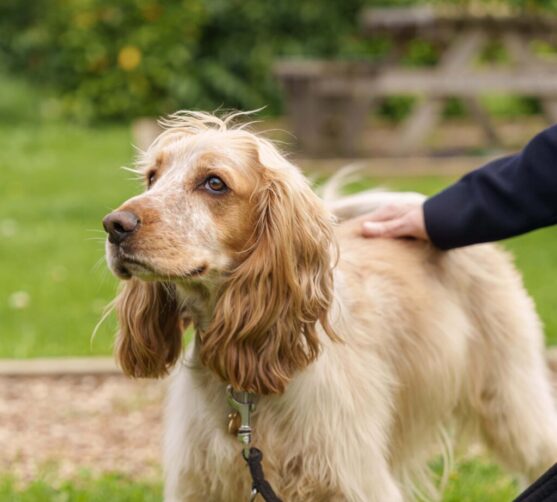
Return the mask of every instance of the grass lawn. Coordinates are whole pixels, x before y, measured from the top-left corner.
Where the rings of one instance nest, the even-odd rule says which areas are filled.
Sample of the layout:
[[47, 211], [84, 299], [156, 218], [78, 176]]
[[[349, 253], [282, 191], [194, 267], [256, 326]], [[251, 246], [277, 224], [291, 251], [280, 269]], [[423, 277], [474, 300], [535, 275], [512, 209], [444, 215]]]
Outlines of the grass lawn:
[[159, 484], [130, 480], [114, 474], [108, 474], [96, 479], [85, 474], [75, 480], [56, 483], [40, 480], [35, 481], [24, 487], [18, 487], [11, 478], [0, 479], [0, 502], [159, 502], [162, 498], [162, 490]]
[[104, 235], [101, 224], [102, 217], [139, 187], [129, 180], [131, 175], [117, 167], [132, 162], [133, 154], [129, 132], [121, 127], [86, 129], [66, 125], [32, 126], [0, 124], [0, 264], [0, 357], [27, 357], [106, 354], [110, 352], [112, 327], [109, 321], [90, 344], [91, 333], [104, 307], [115, 292], [115, 283], [102, 261]]
[[[159, 483], [135, 481], [113, 474], [106, 474], [98, 478], [93, 478], [86, 474], [70, 481], [56, 482], [44, 480], [37, 480], [23, 487], [19, 486], [10, 478], [0, 478], [0, 502], [154, 502], [162, 500], [162, 489]], [[516, 496], [517, 490], [515, 483], [495, 466], [482, 460], [467, 460], [459, 464], [451, 476], [442, 502], [476, 502], [480, 501], [499, 502], [508, 502]]]

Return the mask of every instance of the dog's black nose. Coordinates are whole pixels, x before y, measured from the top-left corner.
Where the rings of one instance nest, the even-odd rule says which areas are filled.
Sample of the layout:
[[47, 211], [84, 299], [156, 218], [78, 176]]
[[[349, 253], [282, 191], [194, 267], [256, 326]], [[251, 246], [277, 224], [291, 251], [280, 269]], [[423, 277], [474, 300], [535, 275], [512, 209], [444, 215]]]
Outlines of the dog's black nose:
[[140, 220], [134, 213], [127, 211], [116, 211], [109, 214], [103, 219], [103, 226], [108, 235], [109, 241], [114, 244], [119, 244], [135, 231], [139, 224]]

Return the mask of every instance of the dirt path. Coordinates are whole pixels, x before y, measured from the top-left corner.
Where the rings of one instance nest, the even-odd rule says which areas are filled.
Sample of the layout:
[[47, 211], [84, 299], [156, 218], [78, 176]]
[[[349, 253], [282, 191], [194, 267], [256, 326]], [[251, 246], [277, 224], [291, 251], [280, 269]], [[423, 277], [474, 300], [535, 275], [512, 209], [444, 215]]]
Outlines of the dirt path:
[[[47, 474], [59, 479], [68, 479], [84, 468], [94, 474], [104, 472], [120, 472], [134, 478], [151, 479], [161, 477], [160, 461], [161, 457], [162, 417], [166, 382], [147, 380], [133, 381], [121, 376], [97, 376], [75, 375], [71, 376], [16, 376], [0, 376], [0, 473], [9, 472], [17, 479], [25, 482]], [[548, 362], [554, 373], [557, 395], [557, 348], [548, 351]]]
[[160, 461], [163, 399], [165, 390], [165, 382], [155, 381], [132, 381], [120, 376], [68, 376], [64, 377], [0, 377], [0, 472], [8, 472], [23, 482], [54, 471], [57, 478], [67, 478], [84, 468], [93, 473], [112, 471], [121, 472], [134, 477], [149, 478], [160, 477]]

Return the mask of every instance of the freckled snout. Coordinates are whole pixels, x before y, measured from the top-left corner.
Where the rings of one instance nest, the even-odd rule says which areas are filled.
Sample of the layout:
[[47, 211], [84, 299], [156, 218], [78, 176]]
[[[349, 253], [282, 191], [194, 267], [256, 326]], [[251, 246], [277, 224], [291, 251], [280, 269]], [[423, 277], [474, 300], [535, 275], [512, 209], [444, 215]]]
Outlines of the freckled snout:
[[108, 240], [113, 244], [120, 244], [137, 230], [140, 222], [139, 218], [134, 213], [127, 211], [116, 211], [107, 215], [103, 220], [103, 226], [108, 235]]

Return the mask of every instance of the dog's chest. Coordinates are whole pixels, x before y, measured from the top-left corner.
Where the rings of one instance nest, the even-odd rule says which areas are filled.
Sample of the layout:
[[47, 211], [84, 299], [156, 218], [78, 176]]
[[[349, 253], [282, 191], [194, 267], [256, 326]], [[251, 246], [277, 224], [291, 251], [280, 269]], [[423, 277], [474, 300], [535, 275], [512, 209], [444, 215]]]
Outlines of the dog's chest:
[[[306, 450], [303, 431], [293, 423], [284, 419], [284, 414], [278, 413], [274, 406], [269, 407], [259, 402], [259, 407], [253, 416], [253, 445], [263, 452], [263, 467], [266, 479], [283, 500], [313, 502], [344, 500], [338, 487], [333, 486], [334, 473], [328, 472], [330, 468], [326, 457], [319, 453], [320, 445], [316, 444]], [[228, 409], [220, 403], [205, 403], [208, 409], [192, 418], [188, 431], [186, 450], [190, 460], [185, 478], [200, 488], [198, 494], [204, 493], [208, 500], [230, 501], [247, 500], [251, 491], [252, 481], [247, 465], [242, 456], [242, 446], [236, 438], [228, 429]], [[205, 419], [207, 412], [212, 415], [213, 421]], [[210, 423], [214, 428], [212, 432], [207, 431]]]

